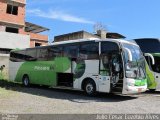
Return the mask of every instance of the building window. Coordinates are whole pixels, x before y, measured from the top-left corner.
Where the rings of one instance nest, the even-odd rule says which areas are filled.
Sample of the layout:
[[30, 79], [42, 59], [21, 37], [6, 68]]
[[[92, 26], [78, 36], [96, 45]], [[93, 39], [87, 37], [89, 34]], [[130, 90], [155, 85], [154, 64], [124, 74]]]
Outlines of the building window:
[[35, 43], [35, 47], [41, 46], [43, 44], [39, 43]]
[[19, 33], [19, 29], [17, 28], [6, 27], [6, 32], [15, 33]]
[[9, 14], [18, 15], [18, 6], [9, 5], [8, 3], [7, 7], [7, 11], [5, 11]]
[[0, 49], [0, 54], [9, 54], [10, 53], [11, 49], [1, 48]]

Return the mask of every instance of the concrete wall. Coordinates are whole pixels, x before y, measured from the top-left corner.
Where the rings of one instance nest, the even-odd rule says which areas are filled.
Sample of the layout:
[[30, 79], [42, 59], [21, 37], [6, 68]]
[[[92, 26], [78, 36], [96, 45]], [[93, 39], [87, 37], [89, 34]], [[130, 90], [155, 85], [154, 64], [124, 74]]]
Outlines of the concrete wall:
[[22, 49], [25, 48], [29, 48], [30, 46], [30, 36], [28, 35], [24, 35], [12, 33], [2, 32], [0, 32], [0, 48], [17, 49], [16, 48]]
[[5, 31], [6, 28], [7, 27], [0, 24], [0, 31], [3, 32]]
[[[7, 79], [5, 80], [9, 79], [9, 55], [5, 54], [0, 54], [0, 80], [3, 79]], [[1, 67], [4, 65], [5, 65], [5, 68], [4, 66], [2, 70]]]
[[[29, 48], [30, 46], [30, 36], [28, 35], [23, 35], [11, 33], [4, 32], [0, 32], [0, 48], [16, 49], [17, 48], [21, 49], [25, 48]], [[9, 77], [8, 78], [9, 70], [9, 54], [0, 54], [0, 79], [8, 79]], [[2, 70], [1, 68], [4, 64], [5, 66]]]
[[75, 32], [62, 35], [56, 36], [54, 38], [54, 42], [64, 41], [71, 40], [82, 39], [95, 38], [99, 38], [99, 36], [94, 35], [94, 34], [83, 31], [77, 31], [79, 32]]
[[34, 33], [26, 32], [22, 29], [19, 29], [19, 34], [30, 35], [30, 47], [35, 47], [35, 43], [39, 43], [43, 46], [48, 45], [48, 36], [46, 35], [36, 34]]

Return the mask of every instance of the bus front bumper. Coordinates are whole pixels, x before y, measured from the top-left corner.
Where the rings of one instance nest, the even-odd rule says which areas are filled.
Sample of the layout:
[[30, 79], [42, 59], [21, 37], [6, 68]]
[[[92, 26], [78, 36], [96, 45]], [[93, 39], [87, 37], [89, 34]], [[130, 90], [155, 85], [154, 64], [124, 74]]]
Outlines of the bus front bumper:
[[147, 85], [143, 86], [125, 86], [123, 89], [122, 94], [126, 95], [129, 94], [133, 94], [145, 92], [147, 89]]

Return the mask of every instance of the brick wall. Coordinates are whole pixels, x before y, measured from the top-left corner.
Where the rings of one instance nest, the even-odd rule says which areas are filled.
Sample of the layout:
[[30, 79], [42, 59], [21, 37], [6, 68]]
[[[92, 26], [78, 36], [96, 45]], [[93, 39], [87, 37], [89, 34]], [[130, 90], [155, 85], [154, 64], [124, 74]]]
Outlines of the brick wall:
[[[33, 33], [26, 32], [24, 31], [25, 21], [25, 6], [26, 0], [0, 0], [0, 31], [5, 31], [6, 26], [18, 27], [19, 29], [19, 34], [30, 35], [30, 47], [35, 47], [35, 43], [39, 43], [43, 45], [47, 45], [48, 41], [48, 36], [46, 35], [37, 34]], [[10, 4], [14, 6], [18, 6], [18, 15], [14, 15], [6, 13], [7, 9], [7, 4]]]
[[0, 21], [4, 22], [5, 23], [11, 23], [19, 25], [24, 26], [25, 22], [25, 4], [12, 3], [12, 4], [18, 6], [16, 5], [20, 6], [18, 8], [18, 15], [7, 14], [6, 12], [7, 8], [7, 4], [6, 0], [0, 0]]
[[44, 46], [48, 45], [48, 42], [44, 42], [36, 40], [31, 40], [30, 43], [30, 47], [35, 47], [35, 43], [40, 43], [42, 45], [40, 46]]

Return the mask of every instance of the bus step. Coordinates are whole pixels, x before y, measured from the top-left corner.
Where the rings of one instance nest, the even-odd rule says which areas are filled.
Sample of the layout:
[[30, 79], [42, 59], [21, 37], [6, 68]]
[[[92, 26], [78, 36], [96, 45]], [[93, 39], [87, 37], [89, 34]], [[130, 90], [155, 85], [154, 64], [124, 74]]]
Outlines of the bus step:
[[117, 83], [115, 87], [123, 87], [123, 84], [121, 83]]
[[123, 93], [121, 92], [112, 92], [113, 94], [120, 95]]
[[122, 92], [123, 88], [121, 87], [115, 87], [111, 89], [113, 90], [111, 91], [116, 92]]
[[118, 83], [122, 83], [123, 85], [123, 80], [119, 80]]

